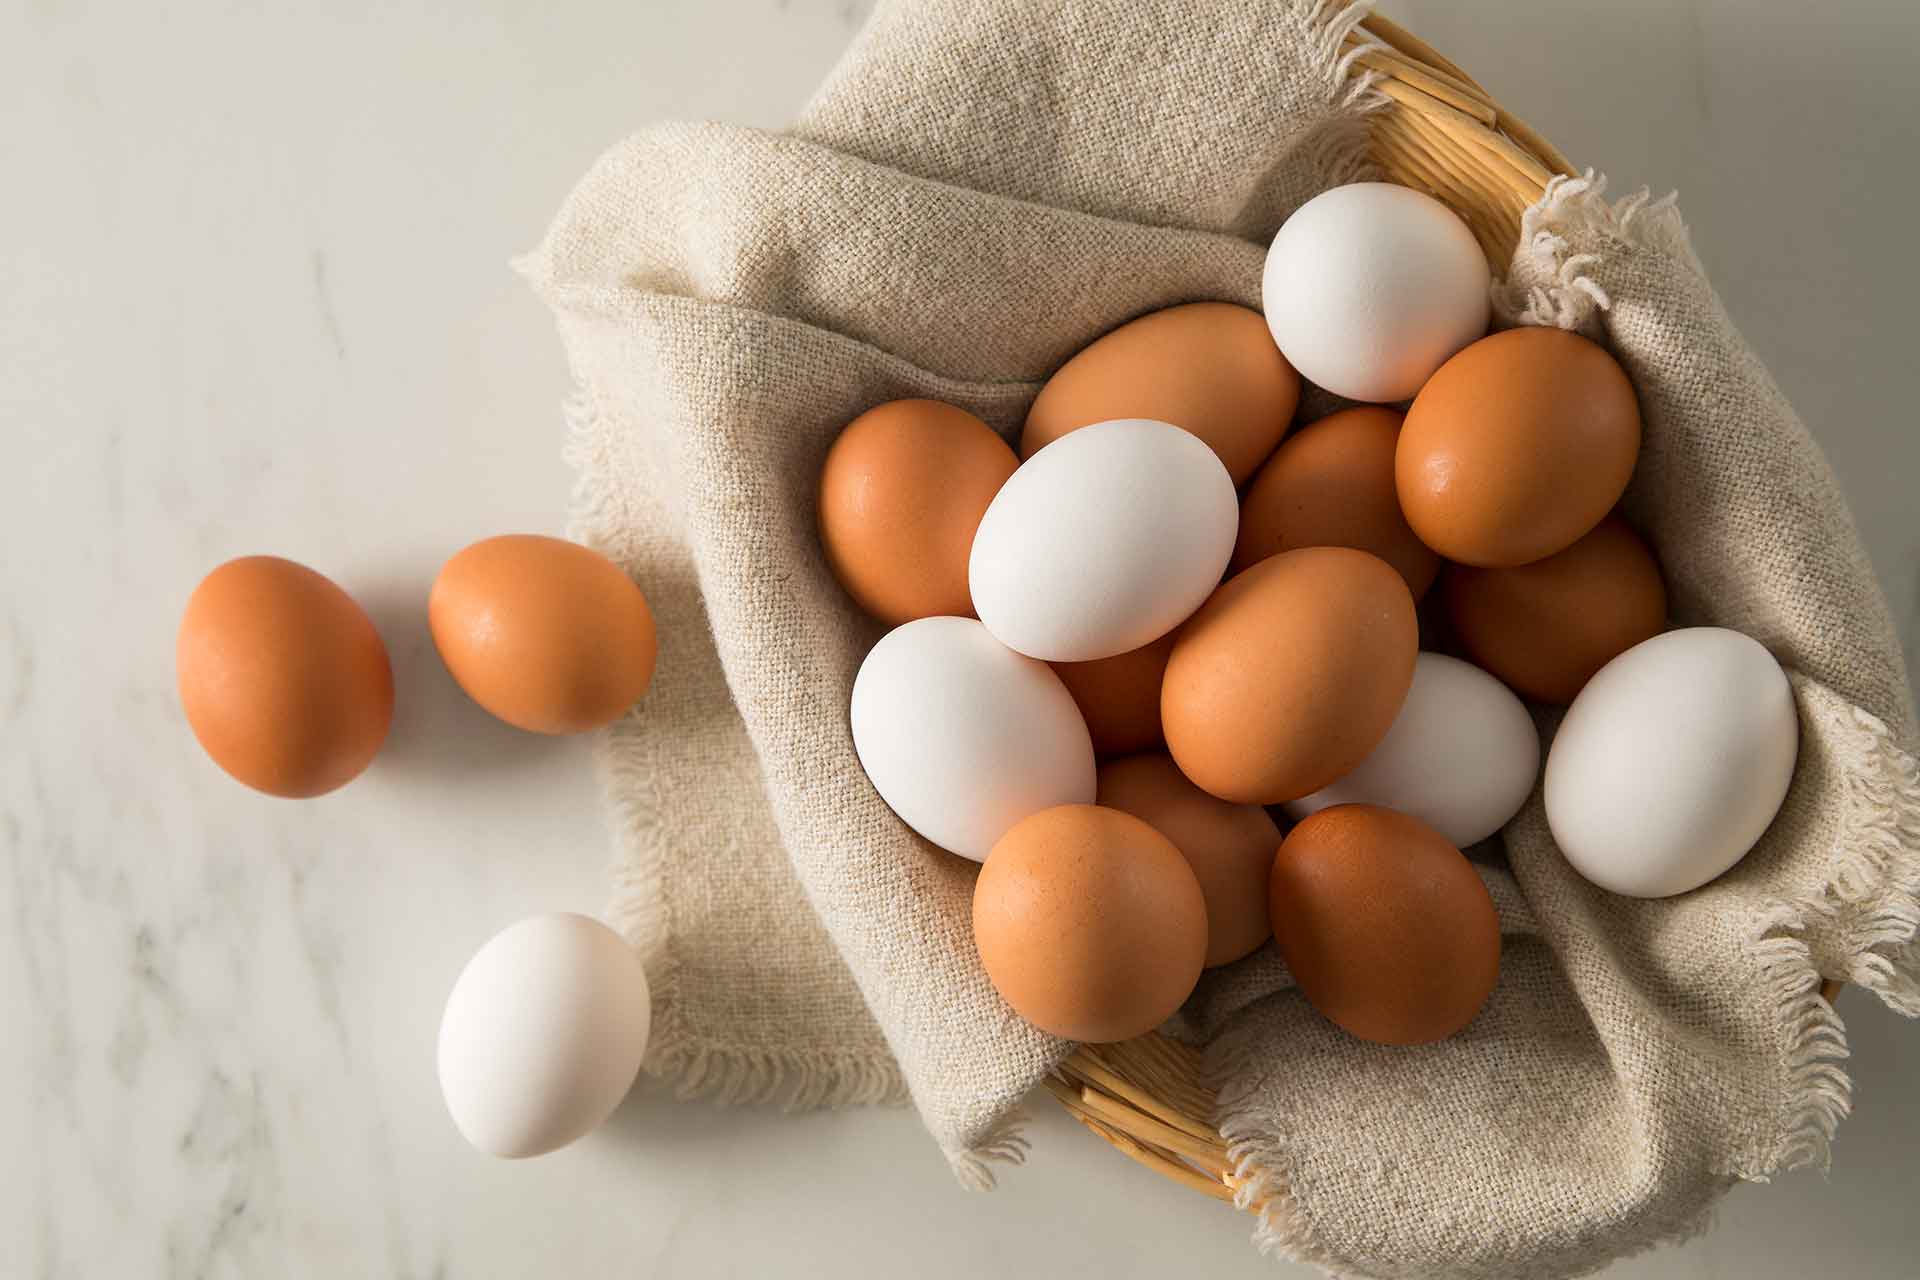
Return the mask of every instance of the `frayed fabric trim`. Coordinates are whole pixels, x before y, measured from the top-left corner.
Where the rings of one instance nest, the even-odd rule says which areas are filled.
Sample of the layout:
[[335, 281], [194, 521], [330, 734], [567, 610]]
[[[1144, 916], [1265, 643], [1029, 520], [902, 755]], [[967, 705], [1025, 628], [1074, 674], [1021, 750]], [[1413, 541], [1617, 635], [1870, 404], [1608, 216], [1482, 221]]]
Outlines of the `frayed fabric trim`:
[[1546, 326], [1590, 332], [1597, 328], [1599, 314], [1612, 308], [1612, 298], [1588, 273], [1600, 254], [1570, 252], [1568, 229], [1602, 235], [1623, 248], [1652, 250], [1688, 263], [1694, 260], [1690, 240], [1677, 206], [1677, 192], [1654, 199], [1646, 188], [1616, 201], [1606, 200], [1607, 177], [1589, 169], [1582, 176], [1554, 176], [1539, 199], [1522, 217], [1516, 262], [1528, 266], [1535, 282], [1497, 287], [1494, 302], [1508, 324]]
[[1270, 1083], [1271, 1071], [1262, 1070], [1249, 1036], [1228, 1033], [1211, 1046], [1205, 1060], [1206, 1083], [1217, 1090], [1215, 1121], [1226, 1144], [1236, 1183], [1235, 1208], [1257, 1215], [1252, 1240], [1259, 1253], [1313, 1265], [1337, 1275], [1338, 1259], [1321, 1245], [1295, 1198], [1287, 1166], [1291, 1135], [1273, 1132], [1258, 1113], [1257, 1105]]
[[1377, 88], [1378, 74], [1359, 65], [1358, 60], [1364, 53], [1385, 47], [1377, 40], [1360, 39], [1349, 48], [1346, 43], [1374, 7], [1373, 0], [1322, 0], [1306, 18], [1312, 44], [1326, 71], [1329, 101], [1336, 113], [1307, 144], [1306, 164], [1311, 172], [1319, 175], [1330, 187], [1377, 179], [1381, 171], [1370, 155], [1368, 116], [1390, 105], [1390, 100]]
[[[1855, 749], [1846, 766], [1848, 802], [1837, 845], [1829, 854], [1829, 879], [1818, 898], [1780, 904], [1763, 922], [1754, 946], [1764, 977], [1780, 1005], [1789, 1086], [1780, 1139], [1756, 1167], [1730, 1170], [1748, 1180], [1764, 1180], [1773, 1173], [1806, 1166], [1829, 1167], [1831, 1142], [1838, 1125], [1851, 1111], [1851, 1084], [1842, 1064], [1849, 1054], [1843, 1023], [1820, 993], [1821, 975], [1805, 936], [1815, 926], [1844, 940], [1847, 981], [1874, 993], [1894, 1012], [1920, 1017], [1920, 842], [1920, 762], [1900, 746], [1884, 721], [1858, 707], [1846, 707], [1839, 730]], [[1792, 675], [1803, 707], [1808, 706], [1807, 679]]]
[[1820, 910], [1847, 918], [1850, 944], [1848, 981], [1874, 993], [1891, 1009], [1907, 1017], [1920, 1017], [1920, 844], [1920, 763], [1897, 743], [1894, 733], [1884, 721], [1860, 708], [1850, 708], [1854, 726], [1859, 733], [1867, 759], [1850, 776], [1854, 820], [1848, 824], [1849, 847], [1834, 853], [1834, 876]]
[[[612, 734], [602, 734], [595, 750], [605, 795], [611, 797], [609, 818], [620, 838], [607, 919], [640, 953], [648, 975], [653, 1007], [653, 1030], [644, 1067], [649, 1075], [669, 1081], [680, 1099], [708, 1099], [724, 1105], [778, 1103], [790, 1110], [906, 1102], [908, 1090], [895, 1062], [866, 1053], [797, 1048], [772, 1050], [714, 1042], [688, 1031], [681, 1018], [671, 899], [665, 888], [659, 856], [660, 799], [655, 775], [626, 757]], [[570, 536], [611, 551], [603, 531], [624, 527], [628, 516], [620, 495], [592, 479], [619, 471], [602, 465], [604, 452], [616, 446], [600, 425], [585, 388], [579, 385], [562, 407], [569, 433], [563, 456], [579, 478], [572, 496]]]
[[1765, 1181], [1774, 1172], [1810, 1165], [1827, 1166], [1832, 1138], [1851, 1107], [1851, 1083], [1841, 1064], [1849, 1054], [1844, 1029], [1831, 1005], [1821, 996], [1821, 979], [1806, 941], [1797, 936], [1807, 923], [1804, 910], [1783, 904], [1765, 919], [1754, 943], [1754, 953], [1761, 966], [1762, 978], [1778, 1006], [1787, 1079], [1786, 1110], [1780, 1138], [1758, 1167], [1733, 1167], [1728, 1171], [1749, 1181]]
[[802, 1050], [768, 1051], [694, 1043], [684, 1038], [659, 1055], [650, 1055], [648, 1071], [673, 1082], [676, 1096], [684, 1100], [703, 1099], [726, 1105], [776, 1103], [792, 1111], [905, 1102], [906, 1095], [897, 1069], [863, 1054]]
[[1016, 1109], [998, 1118], [972, 1146], [962, 1149], [949, 1149], [944, 1151], [956, 1180], [967, 1190], [989, 1192], [997, 1186], [996, 1165], [1017, 1166], [1025, 1163], [1031, 1145], [1022, 1132], [1029, 1118], [1022, 1110]]

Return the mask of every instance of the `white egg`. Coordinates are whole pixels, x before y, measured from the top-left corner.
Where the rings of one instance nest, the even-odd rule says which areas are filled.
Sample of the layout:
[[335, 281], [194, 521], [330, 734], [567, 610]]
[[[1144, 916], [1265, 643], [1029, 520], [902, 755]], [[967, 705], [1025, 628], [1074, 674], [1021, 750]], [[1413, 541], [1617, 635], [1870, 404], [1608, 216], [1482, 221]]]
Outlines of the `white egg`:
[[1392, 183], [1359, 183], [1332, 188], [1304, 204], [1283, 224], [1269, 248], [1263, 278], [1263, 309], [1276, 345], [1304, 378], [1336, 394], [1367, 402], [1394, 402], [1412, 397], [1439, 366], [1461, 348], [1486, 334], [1489, 316], [1490, 269], [1474, 235], [1460, 218], [1431, 197]]
[[852, 736], [860, 763], [881, 798], [909, 826], [937, 846], [980, 862], [1007, 829], [1031, 814], [1060, 804], [1091, 803], [1095, 794], [1095, 761], [1089, 733], [1077, 705], [1051, 667], [1007, 649], [974, 619], [935, 617], [908, 622], [882, 637], [865, 659], [853, 685], [850, 714]]
[[1537, 777], [1540, 753], [1538, 733], [1522, 702], [1493, 676], [1470, 664], [1442, 654], [1420, 652], [1409, 693], [1388, 733], [1360, 765], [1329, 786], [1284, 806], [1288, 814], [1297, 820], [1336, 804], [1365, 803], [1391, 808], [1423, 820], [1460, 849], [1491, 836], [1507, 823], [1525, 802]]
[[516, 1158], [544, 1154], [580, 1138], [605, 1120], [631, 1088], [646, 1050], [650, 1029], [650, 989], [637, 955], [619, 935], [598, 921], [577, 914], [557, 913], [526, 918], [496, 935], [475, 954], [458, 978], [447, 1001], [438, 1040], [438, 1071], [445, 1102], [459, 1131], [474, 1147], [493, 1155]]
[[1651, 638], [1619, 655], [1592, 677], [1569, 707], [1549, 751], [1544, 790], [1546, 813], [1555, 841], [1576, 871], [1603, 889], [1632, 897], [1655, 898], [1687, 892], [1728, 871], [1759, 841], [1785, 799], [1797, 759], [1798, 719], [1791, 686], [1776, 660], [1759, 642], [1732, 630], [1703, 627], [1673, 631]]
[[1109, 657], [1141, 647], [1171, 630], [1195, 610], [1217, 586], [1233, 551], [1238, 525], [1237, 493], [1228, 472], [1210, 446], [1179, 427], [1147, 419], [1121, 419], [1077, 429], [1035, 452], [1000, 489], [975, 532], [968, 572], [975, 611], [996, 638], [1019, 653], [1049, 661], [1081, 661]]

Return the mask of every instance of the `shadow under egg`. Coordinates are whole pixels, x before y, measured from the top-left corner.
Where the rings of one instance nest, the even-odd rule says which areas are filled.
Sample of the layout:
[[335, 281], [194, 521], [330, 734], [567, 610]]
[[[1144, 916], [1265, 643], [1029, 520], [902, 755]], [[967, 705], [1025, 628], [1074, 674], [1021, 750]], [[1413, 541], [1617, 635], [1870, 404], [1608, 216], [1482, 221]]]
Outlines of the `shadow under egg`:
[[374, 623], [387, 648], [395, 685], [394, 713], [387, 740], [369, 770], [395, 776], [430, 776], [450, 779], [509, 774], [544, 766], [556, 752], [566, 750], [566, 738], [527, 732], [495, 718], [464, 692], [444, 664], [430, 634], [427, 605], [430, 578], [425, 576], [355, 584], [353, 593]]

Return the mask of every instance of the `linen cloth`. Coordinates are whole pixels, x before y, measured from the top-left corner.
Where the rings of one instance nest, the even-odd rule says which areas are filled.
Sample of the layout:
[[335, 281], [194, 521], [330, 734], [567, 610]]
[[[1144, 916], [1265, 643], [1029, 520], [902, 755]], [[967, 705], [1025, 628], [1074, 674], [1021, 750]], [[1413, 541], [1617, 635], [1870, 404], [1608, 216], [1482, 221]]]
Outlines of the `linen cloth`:
[[[1349, 56], [1363, 6], [1295, 0], [924, 0], [883, 3], [793, 128], [781, 134], [691, 123], [652, 126], [609, 152], [575, 189], [522, 269], [555, 313], [573, 373], [574, 534], [622, 563], [648, 591], [662, 639], [652, 691], [604, 736], [600, 758], [617, 834], [613, 919], [644, 952], [656, 999], [648, 1068], [696, 1094], [812, 1105], [911, 1098], [964, 1183], [990, 1185], [992, 1161], [1020, 1158], [1018, 1102], [1073, 1046], [1030, 1028], [991, 989], [970, 938], [972, 864], [932, 849], [889, 812], [858, 769], [845, 716], [854, 672], [880, 629], [852, 606], [825, 567], [814, 529], [818, 467], [839, 428], [876, 402], [923, 395], [967, 407], [1012, 440], [1044, 378], [1092, 339], [1141, 313], [1200, 298], [1258, 306], [1264, 244], [1291, 209], [1327, 186], [1369, 176], [1365, 114], [1384, 105]], [[1676, 625], [1717, 623], [1754, 634], [1790, 668], [1801, 710], [1801, 756], [1788, 804], [1757, 850], [1713, 886], [1663, 903], [1617, 899], [1575, 877], [1552, 846], [1537, 794], [1481, 868], [1502, 911], [1503, 977], [1487, 1011], [1460, 1037], [1414, 1050], [1362, 1045], [1324, 1022], [1301, 1001], [1270, 951], [1204, 981], [1178, 1027], [1201, 1041], [1262, 1246], [1351, 1275], [1480, 1277], [1573, 1274], [1696, 1227], [1729, 1181], [1820, 1159], [1847, 1102], [1843, 1029], [1817, 991], [1821, 974], [1864, 985], [1904, 1012], [1919, 1013], [1920, 797], [1911, 696], [1887, 612], [1830, 470], [1707, 286], [1672, 203], [1609, 202], [1593, 177], [1557, 181], [1532, 211], [1497, 300], [1506, 323], [1558, 323], [1605, 341], [1635, 377], [1647, 436], [1625, 510], [1660, 552]]]

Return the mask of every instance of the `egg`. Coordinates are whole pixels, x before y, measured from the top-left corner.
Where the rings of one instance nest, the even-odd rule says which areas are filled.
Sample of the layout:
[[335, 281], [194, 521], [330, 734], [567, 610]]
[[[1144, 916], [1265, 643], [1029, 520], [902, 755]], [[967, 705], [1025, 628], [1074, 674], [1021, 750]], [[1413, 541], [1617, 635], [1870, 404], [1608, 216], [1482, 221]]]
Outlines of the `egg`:
[[1409, 409], [1396, 449], [1396, 483], [1402, 510], [1417, 536], [1446, 559], [1479, 567], [1508, 567], [1530, 563], [1562, 551], [1596, 526], [1623, 495], [1640, 448], [1641, 422], [1633, 387], [1614, 357], [1589, 339], [1558, 329], [1527, 326], [1481, 339], [1452, 358], [1428, 381]]
[[1229, 571], [1237, 572], [1277, 552], [1309, 546], [1342, 546], [1370, 552], [1400, 572], [1416, 602], [1427, 592], [1439, 570], [1441, 559], [1414, 534], [1400, 509], [1395, 480], [1395, 452], [1403, 415], [1390, 409], [1368, 406], [1335, 413], [1303, 429], [1282, 445], [1259, 471], [1241, 502], [1240, 529]]
[[1201, 888], [1207, 921], [1206, 968], [1224, 965], [1250, 954], [1271, 936], [1266, 894], [1269, 870], [1280, 841], [1280, 830], [1264, 808], [1256, 805], [1236, 805], [1212, 796], [1196, 787], [1163, 752], [1151, 752], [1108, 761], [1099, 768], [1096, 803], [1140, 818], [1171, 841], [1190, 865]]
[[1057, 663], [1052, 666], [1070, 693], [1085, 719], [1097, 756], [1114, 756], [1149, 750], [1163, 743], [1160, 715], [1160, 687], [1174, 638], [1171, 632], [1145, 646], [1108, 658], [1076, 663]]
[[1758, 641], [1730, 629], [1700, 627], [1671, 631], [1643, 642], [1610, 661], [1586, 684], [1567, 711], [1550, 747], [1544, 785], [1545, 811], [1555, 842], [1576, 872], [1605, 890], [1641, 899], [1686, 893], [1725, 873], [1745, 856], [1770, 825], [1787, 795], [1798, 756], [1798, 719], [1792, 689], [1779, 664]]
[[1412, 397], [1443, 362], [1487, 331], [1491, 277], [1484, 255], [1466, 224], [1437, 200], [1403, 186], [1380, 183], [1359, 183], [1332, 188], [1307, 202], [1282, 224], [1267, 253], [1263, 278], [1263, 307], [1274, 342], [1302, 377], [1335, 394], [1360, 401], [1391, 402]]
[[1010, 446], [979, 418], [955, 406], [928, 399], [902, 399], [882, 404], [859, 416], [843, 430], [829, 450], [820, 475], [816, 516], [821, 544], [833, 575], [864, 612], [891, 625], [929, 616], [973, 614], [967, 578], [970, 547], [984, 512], [1019, 462]]
[[992, 500], [972, 543], [969, 574], [973, 602], [980, 619], [999, 640], [1020, 653], [1048, 661], [1076, 662], [1105, 658], [1147, 645], [1181, 623], [1217, 585], [1233, 550], [1238, 520], [1237, 496], [1231, 477], [1212, 449], [1193, 434], [1165, 422], [1124, 418], [1088, 426], [1064, 435], [1026, 461]]
[[1412, 599], [1401, 576], [1376, 556], [1348, 548], [1316, 547], [1285, 552], [1259, 562], [1222, 585], [1176, 636], [1162, 686], [1162, 722], [1169, 753], [1187, 776], [1208, 793], [1237, 803], [1278, 804], [1310, 794], [1355, 768], [1384, 737], [1399, 711], [1412, 681], [1418, 647], [1418, 624]]
[[1522, 702], [1487, 672], [1450, 656], [1421, 652], [1405, 702], [1384, 738], [1359, 765], [1330, 785], [1286, 805], [1286, 813], [1297, 820], [1334, 805], [1364, 803], [1390, 808], [1420, 819], [1456, 847], [1465, 848], [1494, 834], [1516, 814], [1531, 792], [1539, 770], [1540, 748], [1536, 727]]
[[571, 734], [603, 727], [627, 711], [647, 691], [656, 661], [657, 639], [651, 612], [639, 587], [608, 558], [575, 543], [542, 535], [514, 534], [489, 538], [465, 548], [445, 563], [432, 587], [428, 609], [431, 634], [445, 665], [464, 691], [491, 714], [521, 729], [544, 734]]
[[1299, 377], [1276, 348], [1259, 312], [1223, 302], [1198, 302], [1152, 312], [1111, 331], [1073, 357], [1046, 382], [1030, 408], [1021, 441], [1021, 455], [1026, 458], [1072, 430], [1114, 418], [1141, 417], [1173, 423], [1196, 435], [1213, 449], [1238, 487], [1272, 451], [1289, 425], [1300, 394]]
[[1094, 800], [1096, 763], [1086, 725], [1065, 686], [1046, 664], [1012, 652], [972, 619], [938, 616], [908, 623], [884, 635], [862, 662], [851, 693], [850, 728], [858, 759], [879, 796], [907, 825], [938, 847], [980, 861], [1012, 825], [1042, 809]]
[[1524, 696], [1543, 703], [1567, 705], [1597, 670], [1617, 655], [1663, 630], [1667, 605], [1665, 587], [1652, 551], [1624, 521], [1611, 515], [1566, 549], [1529, 565], [1498, 569], [1451, 566], [1442, 579], [1441, 596], [1455, 634], [1472, 659]]
[[389, 733], [394, 703], [394, 683], [387, 651], [372, 621], [349, 595], [326, 577], [300, 564], [270, 556], [249, 556], [226, 562], [207, 575], [190, 596], [176, 638], [176, 684], [187, 722], [203, 749], [228, 775], [257, 790], [279, 797], [313, 797], [335, 790], [360, 774], [376, 756]]
[[977, 878], [972, 907], [974, 933], [981, 961], [993, 985], [1015, 1012], [1042, 1030], [1070, 1040], [1103, 1043], [1128, 1039], [1154, 1030], [1177, 1010], [1198, 981], [1207, 947], [1207, 915], [1201, 887], [1186, 860], [1167, 838], [1134, 816], [1094, 805], [1069, 805], [1043, 810], [1013, 827], [996, 844]]
[[559, 913], [526, 918], [493, 937], [468, 961], [448, 996], [438, 1038], [438, 1074], [445, 1102], [458, 1130], [473, 1147], [496, 1156], [519, 1158], [544, 1154], [575, 1141], [601, 1124], [630, 1090], [644, 1057], [650, 1030], [649, 987], [639, 959], [623, 939], [600, 922], [577, 914]]
[[1350, 804], [1324, 809], [1296, 825], [1281, 845], [1270, 869], [1270, 906], [1275, 942], [1302, 994], [1318, 1012], [1359, 1039], [1392, 1046], [1428, 1043], [1457, 1033], [1472, 1021], [1497, 984], [1500, 949], [1499, 921], [1491, 897], [1471, 863], [1441, 835], [1414, 817], [1376, 806]]

